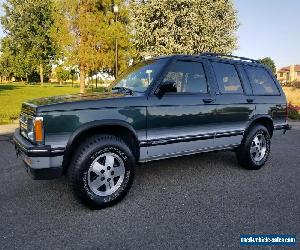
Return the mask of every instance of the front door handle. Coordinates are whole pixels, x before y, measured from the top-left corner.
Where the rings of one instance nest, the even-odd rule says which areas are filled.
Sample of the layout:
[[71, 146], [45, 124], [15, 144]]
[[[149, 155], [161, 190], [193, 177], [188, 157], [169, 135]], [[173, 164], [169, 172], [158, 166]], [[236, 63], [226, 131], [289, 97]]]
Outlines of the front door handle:
[[204, 98], [203, 101], [205, 103], [211, 103], [215, 101], [215, 99], [211, 98]]
[[247, 102], [249, 103], [253, 103], [254, 101], [254, 99], [252, 98], [247, 98]]

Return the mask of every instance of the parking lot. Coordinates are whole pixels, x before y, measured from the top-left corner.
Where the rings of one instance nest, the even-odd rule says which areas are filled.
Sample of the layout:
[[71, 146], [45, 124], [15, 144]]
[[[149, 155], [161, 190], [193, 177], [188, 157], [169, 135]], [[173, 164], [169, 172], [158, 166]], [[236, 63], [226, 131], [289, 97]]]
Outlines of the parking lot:
[[264, 168], [258, 171], [247, 171], [238, 166], [233, 152], [216, 152], [171, 159], [148, 163], [137, 167], [135, 179], [131, 190], [124, 200], [116, 206], [98, 211], [89, 210], [74, 200], [67, 184], [67, 178], [48, 181], [35, 181], [29, 178], [20, 160], [16, 159], [13, 147], [8, 141], [8, 135], [0, 136], [0, 248], [6, 249], [17, 248], [38, 249], [55, 248], [144, 249], [240, 249], [239, 242], [240, 234], [264, 233], [269, 234], [274, 233], [297, 234], [299, 245], [300, 230], [300, 126], [295, 126], [292, 131], [288, 131], [286, 135], [273, 138], [270, 159]]

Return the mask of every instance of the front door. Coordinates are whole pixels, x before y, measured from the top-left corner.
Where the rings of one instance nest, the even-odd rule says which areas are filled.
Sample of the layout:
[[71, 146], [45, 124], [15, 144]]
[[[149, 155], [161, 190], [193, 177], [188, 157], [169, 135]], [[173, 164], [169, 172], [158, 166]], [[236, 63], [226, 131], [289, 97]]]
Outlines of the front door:
[[193, 153], [205, 149], [212, 148], [214, 143], [214, 135], [213, 130], [215, 119], [214, 113], [216, 108], [209, 78], [207, 76], [208, 65], [207, 62], [199, 60], [192, 61], [176, 60], [169, 67], [161, 83], [171, 81], [175, 82], [177, 91], [173, 93], [167, 93], [161, 97], [154, 94], [150, 96], [147, 109], [147, 141], [148, 159], [162, 158], [174, 155], [179, 155]]

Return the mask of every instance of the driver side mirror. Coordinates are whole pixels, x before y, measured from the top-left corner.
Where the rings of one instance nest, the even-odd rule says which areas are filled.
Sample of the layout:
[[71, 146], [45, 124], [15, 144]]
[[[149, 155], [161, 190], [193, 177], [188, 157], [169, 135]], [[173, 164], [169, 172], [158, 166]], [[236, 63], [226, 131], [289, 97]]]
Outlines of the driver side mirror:
[[161, 97], [165, 94], [168, 93], [176, 93], [177, 91], [176, 82], [174, 81], [168, 81], [161, 83], [157, 91], [156, 92], [157, 95]]

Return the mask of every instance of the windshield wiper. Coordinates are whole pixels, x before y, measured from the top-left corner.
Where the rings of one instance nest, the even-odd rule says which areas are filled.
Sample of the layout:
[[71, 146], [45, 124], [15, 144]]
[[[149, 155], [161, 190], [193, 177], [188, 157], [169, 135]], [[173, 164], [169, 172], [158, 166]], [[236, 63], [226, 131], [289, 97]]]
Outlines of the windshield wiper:
[[122, 92], [129, 93], [127, 94], [133, 95], [133, 90], [129, 88], [123, 87], [113, 87], [112, 90], [116, 90]]

